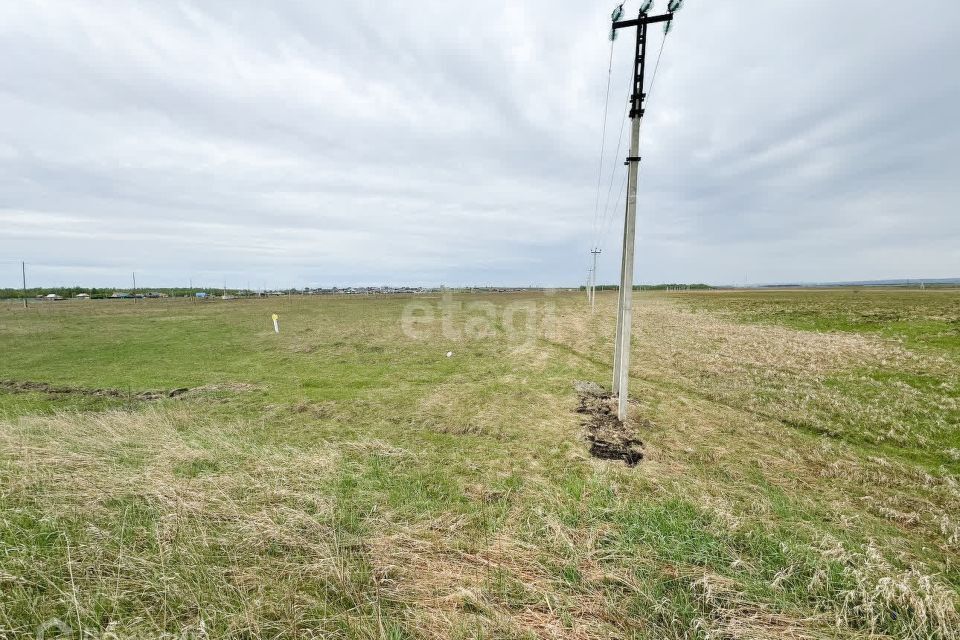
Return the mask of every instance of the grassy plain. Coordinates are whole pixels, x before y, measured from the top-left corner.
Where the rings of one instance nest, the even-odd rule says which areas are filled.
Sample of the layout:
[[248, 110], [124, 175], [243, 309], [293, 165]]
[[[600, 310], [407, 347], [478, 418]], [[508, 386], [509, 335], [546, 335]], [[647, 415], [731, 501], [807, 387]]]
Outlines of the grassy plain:
[[[630, 421], [645, 444], [646, 458], [636, 467], [590, 458], [578, 414], [574, 379], [609, 383], [615, 293], [603, 293], [593, 317], [579, 294], [455, 296], [460, 307], [442, 306], [440, 298], [294, 298], [242, 301], [69, 301], [22, 308], [0, 305], [0, 410], [0, 637], [29, 637], [54, 619], [73, 636], [284, 638], [959, 638], [960, 632], [960, 291], [841, 291], [638, 293]], [[186, 389], [175, 397], [145, 400], [142, 391]], [[524, 330], [523, 301], [534, 303], [533, 332]], [[280, 314], [282, 334], [272, 333], [272, 312]], [[421, 318], [413, 333], [403, 328], [412, 315]]]

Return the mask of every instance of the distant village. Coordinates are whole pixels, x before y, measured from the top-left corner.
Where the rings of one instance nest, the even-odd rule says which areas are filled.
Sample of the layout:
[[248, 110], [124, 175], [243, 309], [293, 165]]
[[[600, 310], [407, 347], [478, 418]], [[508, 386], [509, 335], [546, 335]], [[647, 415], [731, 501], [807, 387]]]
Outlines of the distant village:
[[[165, 289], [145, 292], [121, 291], [108, 291], [101, 289], [93, 289], [84, 292], [78, 288], [58, 289], [53, 292], [41, 292], [36, 294], [33, 299], [45, 301], [108, 299], [114, 300], [133, 299], [193, 298], [202, 300], [209, 299], [234, 299], [306, 295], [389, 295], [404, 294], [408, 295], [438, 293], [447, 287], [415, 287], [371, 286], [369, 287], [350, 287], [310, 288], [278, 290], [228, 290]], [[488, 287], [466, 287], [456, 291], [493, 292], [528, 291], [530, 288]]]

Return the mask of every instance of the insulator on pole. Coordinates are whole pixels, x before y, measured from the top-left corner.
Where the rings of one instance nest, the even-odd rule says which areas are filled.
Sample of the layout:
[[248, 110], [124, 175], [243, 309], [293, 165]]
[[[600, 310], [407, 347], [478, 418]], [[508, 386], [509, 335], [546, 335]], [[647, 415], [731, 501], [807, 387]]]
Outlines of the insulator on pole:
[[649, 12], [653, 4], [653, 0], [645, 0], [641, 5], [640, 10], [640, 14], [645, 14]]
[[[623, 2], [614, 9], [611, 15], [611, 22], [614, 23], [622, 17], [623, 13]], [[617, 34], [616, 30], [613, 27], [611, 23], [611, 29], [610, 33], [609, 38], [611, 42], [616, 40]]]
[[671, 0], [668, 4], [668, 12], [674, 12], [680, 9], [683, 3], [683, 0]]

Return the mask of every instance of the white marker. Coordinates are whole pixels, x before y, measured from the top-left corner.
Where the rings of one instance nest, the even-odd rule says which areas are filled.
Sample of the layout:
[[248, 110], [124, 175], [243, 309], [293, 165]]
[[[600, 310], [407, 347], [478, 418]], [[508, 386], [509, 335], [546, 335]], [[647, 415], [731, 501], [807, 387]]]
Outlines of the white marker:
[[447, 359], [448, 358], [452, 357], [453, 353], [452, 351], [448, 351], [446, 354]]
[[272, 317], [275, 333], [279, 334], [280, 330], [279, 327], [279, 316], [276, 314], [272, 314]]

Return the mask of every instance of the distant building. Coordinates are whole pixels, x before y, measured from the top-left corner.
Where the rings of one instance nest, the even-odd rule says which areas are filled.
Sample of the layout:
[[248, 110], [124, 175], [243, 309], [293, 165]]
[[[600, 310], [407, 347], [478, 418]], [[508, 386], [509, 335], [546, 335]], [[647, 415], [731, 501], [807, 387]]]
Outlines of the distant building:
[[51, 293], [44, 296], [44, 299], [49, 300], [62, 300], [63, 298], [57, 294], [55, 293]]
[[75, 297], [75, 298], [80, 299], [90, 299], [90, 294], [86, 293], [78, 293]]
[[198, 292], [195, 294], [196, 298], [204, 299], [208, 297], [208, 294], [205, 292]]
[[114, 292], [109, 298], [116, 299], [128, 299], [134, 297], [130, 293], [124, 292]]

